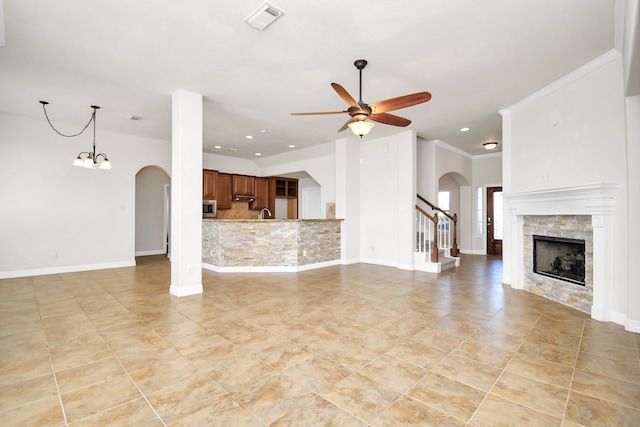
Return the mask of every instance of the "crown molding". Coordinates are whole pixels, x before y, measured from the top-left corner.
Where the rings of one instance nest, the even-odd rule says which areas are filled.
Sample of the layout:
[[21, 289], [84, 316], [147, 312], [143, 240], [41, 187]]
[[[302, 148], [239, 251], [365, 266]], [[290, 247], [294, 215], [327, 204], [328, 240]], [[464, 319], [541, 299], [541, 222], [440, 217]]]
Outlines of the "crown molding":
[[612, 49], [607, 52], [554, 82], [549, 85], [507, 108], [499, 110], [499, 114], [503, 117], [531, 104], [540, 99], [564, 87], [612, 61], [621, 57], [621, 53], [617, 49]]

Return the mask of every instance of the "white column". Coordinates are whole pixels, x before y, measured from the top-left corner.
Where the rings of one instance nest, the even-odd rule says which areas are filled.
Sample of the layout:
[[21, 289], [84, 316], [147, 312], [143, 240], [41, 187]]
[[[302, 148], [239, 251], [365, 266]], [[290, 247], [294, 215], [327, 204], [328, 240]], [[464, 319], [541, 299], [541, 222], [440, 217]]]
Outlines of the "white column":
[[341, 225], [341, 263], [348, 264], [359, 262], [360, 258], [360, 163], [359, 147], [360, 142], [346, 139], [340, 139], [335, 142], [336, 152], [336, 218], [344, 219]]
[[172, 143], [171, 218], [171, 280], [170, 293], [177, 296], [184, 296], [202, 293], [202, 214], [201, 210], [202, 196], [202, 151], [203, 147], [202, 112], [202, 95], [178, 89], [172, 96]]
[[417, 137], [414, 131], [405, 131], [398, 134], [398, 186], [397, 190], [398, 198], [398, 222], [397, 226], [398, 232], [397, 265], [399, 269], [414, 270], [414, 259], [416, 232], [415, 210], [417, 187]]

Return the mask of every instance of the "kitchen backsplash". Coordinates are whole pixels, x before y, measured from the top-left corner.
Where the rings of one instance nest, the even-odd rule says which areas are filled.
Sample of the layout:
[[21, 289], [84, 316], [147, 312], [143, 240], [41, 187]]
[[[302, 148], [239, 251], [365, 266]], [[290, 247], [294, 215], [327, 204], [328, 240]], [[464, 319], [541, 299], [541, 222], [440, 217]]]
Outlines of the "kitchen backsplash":
[[249, 210], [249, 203], [245, 201], [243, 202], [231, 202], [231, 209], [218, 209], [216, 218], [220, 219], [258, 219], [260, 211]]

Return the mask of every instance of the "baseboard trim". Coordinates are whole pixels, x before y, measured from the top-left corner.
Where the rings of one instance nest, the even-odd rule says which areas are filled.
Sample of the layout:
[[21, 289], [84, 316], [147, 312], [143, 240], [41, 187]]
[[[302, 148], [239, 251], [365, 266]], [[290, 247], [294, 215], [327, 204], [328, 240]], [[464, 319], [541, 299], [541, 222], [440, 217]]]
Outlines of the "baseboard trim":
[[0, 279], [16, 278], [23, 277], [70, 273], [94, 270], [98, 270], [136, 266], [135, 260], [131, 261], [125, 261], [106, 263], [81, 265], [54, 267], [8, 271], [0, 272]]
[[202, 268], [206, 270], [213, 271], [219, 273], [271, 273], [294, 272], [299, 272], [322, 268], [342, 264], [341, 260], [334, 260], [317, 263], [295, 266], [245, 266], [221, 267], [206, 263], [202, 263]]
[[135, 256], [147, 256], [158, 255], [162, 255], [166, 254], [166, 252], [163, 248], [159, 250], [143, 251], [139, 251], [135, 253]]
[[182, 297], [194, 295], [203, 293], [203, 288], [202, 284], [198, 285], [193, 285], [184, 287], [172, 285], [170, 287], [170, 294], [178, 297]]

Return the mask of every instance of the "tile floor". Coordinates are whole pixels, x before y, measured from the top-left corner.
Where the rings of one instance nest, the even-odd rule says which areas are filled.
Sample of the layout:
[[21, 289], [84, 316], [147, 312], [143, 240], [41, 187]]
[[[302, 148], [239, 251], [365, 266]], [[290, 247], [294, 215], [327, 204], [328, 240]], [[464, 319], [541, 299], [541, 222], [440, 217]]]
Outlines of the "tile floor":
[[40, 426], [116, 425], [157, 426], [396, 426], [400, 425], [475, 426], [511, 425], [522, 426], [640, 426], [640, 337], [615, 324], [595, 322], [583, 313], [501, 284], [501, 259], [482, 256], [463, 256], [461, 268], [438, 275], [364, 264], [332, 267], [293, 274], [220, 274], [204, 271], [204, 295], [179, 298], [169, 295], [170, 264], [162, 257], [139, 258], [138, 267], [0, 280], [0, 426]]

